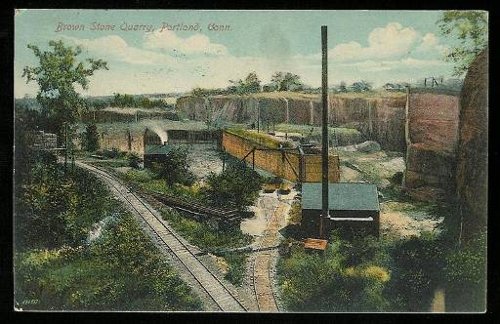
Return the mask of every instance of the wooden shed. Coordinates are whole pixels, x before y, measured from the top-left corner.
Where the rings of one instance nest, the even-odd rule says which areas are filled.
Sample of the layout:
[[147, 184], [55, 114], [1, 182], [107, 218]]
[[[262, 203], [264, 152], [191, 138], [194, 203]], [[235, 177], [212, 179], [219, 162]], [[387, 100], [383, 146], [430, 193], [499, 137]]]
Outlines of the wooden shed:
[[145, 146], [144, 159], [144, 167], [149, 168], [151, 168], [154, 162], [160, 163], [166, 160], [168, 156], [168, 154], [172, 151], [173, 147], [170, 145], [165, 144], [163, 145], [158, 144], [156, 145], [152, 144]]

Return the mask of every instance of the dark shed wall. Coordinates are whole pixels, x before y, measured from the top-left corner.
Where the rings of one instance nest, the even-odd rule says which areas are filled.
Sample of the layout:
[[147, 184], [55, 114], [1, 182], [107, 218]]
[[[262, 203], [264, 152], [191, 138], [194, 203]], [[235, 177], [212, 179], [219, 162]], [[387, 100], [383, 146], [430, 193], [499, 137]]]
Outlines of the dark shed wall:
[[[350, 237], [352, 232], [369, 234], [378, 237], [380, 228], [380, 214], [376, 211], [334, 211], [330, 210], [330, 216], [333, 217], [358, 218], [363, 218], [372, 217], [373, 221], [370, 222], [366, 221], [341, 221], [325, 220], [325, 231], [329, 237], [331, 231], [335, 229], [339, 229], [342, 235], [344, 232], [346, 237]], [[310, 237], [317, 237], [319, 234], [319, 223], [321, 210], [302, 210], [302, 220], [301, 225], [304, 235]]]

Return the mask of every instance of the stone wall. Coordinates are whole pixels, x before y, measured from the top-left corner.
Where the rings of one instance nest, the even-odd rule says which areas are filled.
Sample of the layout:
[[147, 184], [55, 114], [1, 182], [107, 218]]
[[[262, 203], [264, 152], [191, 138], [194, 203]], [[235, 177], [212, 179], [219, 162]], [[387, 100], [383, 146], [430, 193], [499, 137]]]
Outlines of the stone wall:
[[140, 155], [144, 154], [144, 139], [143, 141], [144, 132], [130, 132], [130, 148], [129, 145], [129, 132], [125, 130], [121, 132], [112, 132], [101, 131], [99, 134], [99, 145], [100, 149], [111, 149], [115, 148], [121, 151], [128, 152], [134, 152]]
[[[305, 154], [303, 158], [303, 165], [301, 168], [300, 154], [296, 151], [291, 152], [269, 151], [255, 150], [255, 165], [260, 168], [272, 173], [277, 176], [292, 181], [298, 181], [298, 176], [303, 178], [303, 182], [321, 182], [321, 154]], [[256, 143], [234, 134], [223, 132], [222, 145], [225, 151], [234, 156], [241, 159], [251, 151], [255, 147], [262, 147]], [[337, 155], [329, 155], [329, 181], [334, 182], [338, 182], [340, 178], [339, 160]], [[252, 153], [245, 159], [251, 164], [253, 160]]]

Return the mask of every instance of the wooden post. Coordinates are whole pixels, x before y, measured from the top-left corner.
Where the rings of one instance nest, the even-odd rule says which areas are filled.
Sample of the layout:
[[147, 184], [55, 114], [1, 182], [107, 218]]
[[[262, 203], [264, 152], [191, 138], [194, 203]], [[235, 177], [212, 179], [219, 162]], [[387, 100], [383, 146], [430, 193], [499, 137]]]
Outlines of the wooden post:
[[[410, 89], [408, 85], [406, 88], [406, 92], [405, 113], [405, 139], [406, 147], [405, 162], [406, 166], [407, 166], [409, 155], [409, 148], [411, 144], [410, 134], [409, 129], [410, 125], [409, 114], [409, 107], [410, 93]], [[406, 187], [406, 172], [403, 173], [402, 185], [403, 189]]]
[[252, 151], [252, 169], [255, 170], [255, 147]]
[[127, 132], [128, 147], [128, 151], [131, 151], [132, 149], [132, 139], [130, 129], [128, 129]]
[[320, 225], [319, 234], [320, 238], [324, 238], [324, 219], [328, 217], [329, 210], [328, 201], [329, 196], [328, 187], [328, 64], [328, 59], [327, 55], [328, 51], [327, 46], [327, 26], [321, 26], [322, 59], [322, 212], [320, 216]]
[[260, 132], [260, 105], [257, 105], [257, 128], [259, 134]]

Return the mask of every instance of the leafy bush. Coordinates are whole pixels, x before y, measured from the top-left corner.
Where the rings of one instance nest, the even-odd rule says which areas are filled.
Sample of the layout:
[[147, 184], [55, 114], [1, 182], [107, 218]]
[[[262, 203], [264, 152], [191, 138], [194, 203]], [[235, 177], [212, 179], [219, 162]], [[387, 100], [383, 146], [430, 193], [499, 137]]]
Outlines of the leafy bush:
[[211, 173], [207, 178], [207, 187], [203, 189], [204, 198], [213, 205], [231, 206], [235, 206], [242, 211], [248, 206], [253, 204], [263, 183], [263, 179], [259, 174], [241, 163], [235, 163], [229, 165], [224, 171], [219, 174]]
[[[441, 286], [445, 262], [443, 242], [427, 232], [421, 236], [393, 242], [371, 237], [355, 237], [349, 241], [339, 239], [338, 234], [334, 231], [324, 255], [309, 254], [301, 247], [292, 247], [291, 253], [281, 258], [278, 264], [279, 282], [285, 304], [290, 311], [428, 311], [436, 288]], [[484, 283], [481, 278], [484, 268], [480, 258], [474, 260], [479, 265], [462, 268], [461, 262], [471, 255], [466, 254], [458, 257], [453, 256], [448, 258], [451, 274], [449, 278], [458, 292], [463, 289], [484, 302]], [[471, 285], [460, 285], [464, 278], [466, 282], [477, 284], [477, 290], [473, 290]], [[463, 298], [466, 294], [458, 293], [459, 298]], [[475, 277], [476, 281], [468, 280]], [[448, 300], [449, 291], [446, 287]]]
[[465, 311], [480, 312], [485, 310], [486, 286], [486, 232], [482, 231], [473, 241], [467, 243], [460, 249], [453, 249], [446, 257], [445, 273], [447, 297], [447, 308], [451, 311]]
[[106, 206], [110, 200], [106, 193], [105, 187], [92, 175], [77, 169], [65, 172], [63, 166], [56, 164], [55, 157], [44, 154], [37, 159], [32, 165], [29, 174], [16, 193], [16, 211], [15, 222], [16, 228], [15, 235], [17, 248], [52, 248], [64, 244], [68, 244], [73, 246], [81, 244], [94, 223], [107, 216]]
[[175, 211], [167, 210], [162, 210], [162, 217], [169, 222], [169, 224], [191, 243], [203, 249], [212, 252], [217, 252], [222, 249], [242, 247], [251, 243], [252, 239], [251, 235], [243, 234], [239, 228], [232, 228], [214, 229], [201, 222], [188, 218], [184, 217]]
[[95, 124], [88, 124], [85, 129], [85, 131], [82, 135], [81, 142], [82, 140], [82, 148], [87, 151], [92, 152], [96, 152], [99, 148], [99, 136], [97, 130], [97, 128]]
[[165, 179], [168, 185], [172, 186], [176, 183], [178, 183], [190, 186], [196, 181], [196, 176], [189, 170], [188, 159], [188, 152], [186, 148], [180, 147], [175, 147], [160, 160], [152, 163], [151, 171], [156, 174], [157, 179]]
[[[353, 265], [351, 255], [352, 251], [346, 250], [347, 243], [341, 239], [334, 233], [324, 255], [306, 253], [303, 248], [295, 247], [288, 258], [281, 258], [278, 264], [278, 275], [284, 301], [288, 309], [294, 311], [383, 311], [389, 308], [390, 303], [383, 294], [384, 289], [391, 276], [384, 266], [376, 264], [371, 260], [365, 260], [361, 264], [358, 259]], [[363, 246], [357, 246], [356, 250], [362, 250]], [[360, 239], [359, 244], [364, 244]]]
[[228, 272], [226, 273], [225, 278], [235, 285], [241, 285], [242, 282], [245, 275], [245, 267], [247, 259], [247, 255], [242, 253], [227, 253], [229, 254], [224, 254], [224, 258], [229, 266]]
[[[113, 223], [96, 242], [89, 247], [76, 249], [61, 248], [53, 250], [34, 250], [16, 254], [15, 260], [16, 268], [16, 285], [15, 298], [17, 307], [46, 310], [118, 310], [122, 311], [137, 310], [171, 311], [180, 310], [200, 310], [201, 302], [193, 296], [187, 285], [183, 283], [169, 265], [160, 257], [155, 248], [138, 226], [132, 216], [124, 214]], [[27, 305], [27, 301], [35, 301]]]
[[142, 160], [138, 154], [134, 152], [130, 153], [129, 153], [127, 158], [129, 163], [129, 166], [135, 169], [138, 169], [139, 167], [139, 165]]
[[442, 272], [444, 265], [444, 255], [440, 242], [431, 236], [425, 234], [420, 237], [413, 237], [399, 242], [392, 247], [391, 251], [393, 279], [387, 288], [386, 294], [393, 297], [395, 301], [394, 306], [400, 310], [407, 311], [427, 311], [432, 301], [434, 291], [438, 286], [441, 280]]
[[111, 148], [113, 149], [105, 149], [102, 151], [96, 152], [100, 155], [104, 156], [104, 157], [112, 159], [124, 157], [126, 153], [125, 152], [121, 152], [120, 150], [116, 148]]

